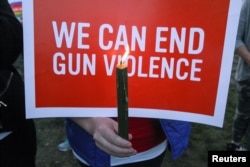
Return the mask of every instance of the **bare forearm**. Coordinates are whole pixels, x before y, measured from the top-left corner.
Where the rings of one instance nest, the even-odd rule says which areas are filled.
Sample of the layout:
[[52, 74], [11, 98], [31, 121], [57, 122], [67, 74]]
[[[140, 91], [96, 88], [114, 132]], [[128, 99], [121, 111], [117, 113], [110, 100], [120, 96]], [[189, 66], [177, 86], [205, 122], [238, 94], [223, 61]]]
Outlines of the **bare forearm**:
[[238, 48], [235, 50], [235, 53], [241, 57], [249, 66], [250, 64], [250, 53], [248, 49], [244, 46], [242, 46]]
[[117, 121], [116, 123], [113, 119], [104, 117], [87, 117], [83, 118], [79, 117], [81, 118], [71, 118], [72, 122], [73, 121], [77, 124], [82, 128], [92, 135], [94, 135], [94, 133], [98, 131], [102, 131], [107, 128], [114, 129], [112, 130], [117, 131]]
[[93, 118], [71, 118], [71, 120], [75, 122], [77, 124], [82, 128], [84, 129], [89, 133], [93, 135], [93, 130], [94, 132], [93, 128], [94, 129], [93, 125], [95, 125], [91, 122], [93, 122]]

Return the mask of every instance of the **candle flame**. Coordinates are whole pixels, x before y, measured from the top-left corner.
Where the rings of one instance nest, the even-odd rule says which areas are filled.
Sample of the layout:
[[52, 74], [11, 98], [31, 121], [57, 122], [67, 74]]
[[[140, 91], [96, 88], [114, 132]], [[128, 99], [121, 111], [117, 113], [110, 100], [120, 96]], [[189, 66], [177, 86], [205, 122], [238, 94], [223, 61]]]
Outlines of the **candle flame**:
[[126, 45], [125, 52], [122, 57], [121, 62], [121, 64], [124, 63], [128, 56], [129, 52], [129, 45]]

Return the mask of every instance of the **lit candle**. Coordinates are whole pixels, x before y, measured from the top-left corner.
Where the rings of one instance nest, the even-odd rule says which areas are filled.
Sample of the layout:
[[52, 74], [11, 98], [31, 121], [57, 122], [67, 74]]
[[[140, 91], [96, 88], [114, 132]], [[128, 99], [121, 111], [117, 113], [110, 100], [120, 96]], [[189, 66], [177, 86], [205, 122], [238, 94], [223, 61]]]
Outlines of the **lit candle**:
[[127, 45], [126, 50], [126, 51], [122, 57], [122, 58], [121, 62], [117, 64], [116, 69], [116, 74], [117, 90], [118, 116], [118, 131], [119, 135], [125, 139], [128, 139], [128, 82], [127, 65], [124, 63], [128, 55], [129, 51], [129, 47]]

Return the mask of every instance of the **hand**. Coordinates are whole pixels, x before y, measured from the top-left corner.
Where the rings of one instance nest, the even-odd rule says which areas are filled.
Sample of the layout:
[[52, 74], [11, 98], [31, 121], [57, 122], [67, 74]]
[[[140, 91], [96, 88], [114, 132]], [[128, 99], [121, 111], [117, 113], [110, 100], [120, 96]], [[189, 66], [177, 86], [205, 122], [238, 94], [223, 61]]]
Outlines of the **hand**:
[[[132, 143], [129, 141], [124, 139], [118, 135], [118, 123], [114, 120], [110, 118], [98, 117], [94, 117], [96, 118], [77, 118], [73, 119], [73, 120], [86, 130], [91, 134], [92, 134], [97, 146], [102, 150], [111, 155], [118, 157], [127, 157], [136, 154], [136, 150], [132, 147]], [[133, 139], [131, 134], [129, 134], [129, 135], [129, 140]]]

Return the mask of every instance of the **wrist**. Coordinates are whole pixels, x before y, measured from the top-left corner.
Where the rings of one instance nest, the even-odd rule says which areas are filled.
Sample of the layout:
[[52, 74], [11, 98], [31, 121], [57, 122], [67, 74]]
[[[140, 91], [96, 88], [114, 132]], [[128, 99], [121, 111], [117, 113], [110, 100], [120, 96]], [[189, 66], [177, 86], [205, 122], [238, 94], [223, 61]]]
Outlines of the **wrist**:
[[92, 135], [94, 130], [93, 123], [93, 118], [89, 117], [82, 118], [82, 117], [80, 118], [71, 118], [72, 122], [73, 121], [83, 129], [85, 130]]

